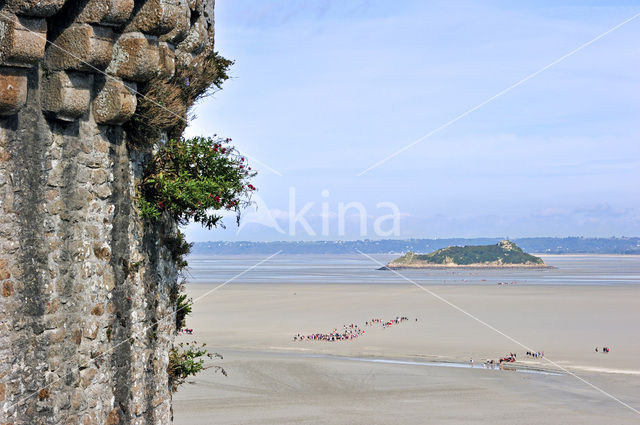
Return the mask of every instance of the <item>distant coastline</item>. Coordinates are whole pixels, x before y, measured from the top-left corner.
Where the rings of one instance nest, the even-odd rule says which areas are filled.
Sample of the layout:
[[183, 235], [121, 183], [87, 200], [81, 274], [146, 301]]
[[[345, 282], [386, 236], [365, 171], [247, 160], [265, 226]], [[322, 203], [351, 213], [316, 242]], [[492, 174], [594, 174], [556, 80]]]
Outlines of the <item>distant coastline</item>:
[[[270, 242], [236, 241], [232, 242], [226, 241], [196, 242], [192, 250], [192, 255], [241, 255], [254, 254], [258, 255], [271, 254], [280, 251], [284, 254], [355, 254], [359, 256], [358, 251], [368, 254], [402, 254], [410, 251], [419, 252], [428, 252], [449, 246], [480, 245], [496, 244], [503, 238], [448, 238], [446, 239], [405, 239], [334, 241], [276, 241]], [[511, 239], [526, 251], [540, 255], [573, 254], [595, 254], [636, 255], [640, 254], [640, 237], [587, 238], [583, 237], [536, 237]]]
[[475, 264], [462, 265], [452, 264], [424, 264], [402, 265], [387, 265], [379, 268], [379, 270], [390, 270], [413, 269], [506, 269], [504, 268], [513, 269], [554, 269], [557, 267], [545, 265], [512, 264], [489, 264], [477, 263]]

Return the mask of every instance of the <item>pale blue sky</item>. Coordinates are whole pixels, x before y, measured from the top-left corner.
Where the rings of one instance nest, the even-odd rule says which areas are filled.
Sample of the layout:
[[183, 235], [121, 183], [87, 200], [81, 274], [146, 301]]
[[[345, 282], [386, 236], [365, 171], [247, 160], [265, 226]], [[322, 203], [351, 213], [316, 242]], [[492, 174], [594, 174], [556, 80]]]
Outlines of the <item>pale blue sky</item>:
[[[377, 238], [372, 228], [375, 218], [389, 213], [389, 209], [375, 207], [378, 202], [393, 202], [402, 214], [397, 237], [554, 236], [577, 235], [591, 236], [640, 235], [640, 123], [640, 17], [362, 176], [356, 174], [639, 12], [640, 2], [485, 1], [477, 2], [264, 0], [218, 0], [216, 6], [216, 49], [236, 63], [223, 90], [199, 105], [187, 135], [221, 134], [232, 138], [238, 149], [280, 173], [281, 177], [254, 160], [260, 205], [257, 213], [249, 211], [240, 233], [231, 219], [226, 230], [207, 231], [194, 225], [186, 229], [191, 240], [359, 239], [359, 219], [345, 215], [345, 236], [338, 233], [338, 203], [359, 202], [367, 209], [367, 237]], [[316, 236], [296, 225], [296, 235], [289, 234], [290, 187], [295, 187], [297, 212], [313, 201], [305, 217]], [[329, 231], [322, 235], [323, 214]]]

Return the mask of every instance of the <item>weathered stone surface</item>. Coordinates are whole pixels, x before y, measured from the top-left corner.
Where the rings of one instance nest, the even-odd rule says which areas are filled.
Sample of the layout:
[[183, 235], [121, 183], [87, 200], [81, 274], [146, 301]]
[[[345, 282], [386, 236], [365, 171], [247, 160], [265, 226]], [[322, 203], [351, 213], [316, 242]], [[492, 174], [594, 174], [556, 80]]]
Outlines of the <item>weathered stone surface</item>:
[[10, 16], [3, 13], [0, 17], [0, 64], [6, 65], [31, 67], [44, 55], [46, 42], [47, 26], [45, 19], [37, 19], [21, 17], [14, 15]]
[[185, 1], [181, 0], [147, 0], [137, 12], [125, 29], [125, 31], [139, 31], [147, 34], [159, 36], [171, 32], [174, 28], [188, 26], [189, 24], [189, 8]]
[[88, 368], [86, 369], [85, 369], [80, 372], [81, 386], [83, 388], [87, 388], [91, 383], [91, 382], [97, 374], [98, 370], [94, 368]]
[[164, 78], [169, 78], [173, 76], [175, 71], [175, 56], [174, 47], [168, 43], [164, 42], [159, 42], [159, 74]]
[[92, 308], [91, 313], [93, 315], [100, 316], [104, 314], [104, 303], [98, 303]]
[[[0, 424], [166, 424], [171, 422], [171, 395], [167, 382], [168, 351], [175, 333], [172, 321], [161, 322], [151, 335], [147, 325], [171, 315], [176, 306], [170, 295], [177, 282], [177, 270], [167, 247], [158, 242], [175, 233], [174, 223], [161, 221], [156, 227], [143, 224], [135, 210], [136, 185], [152, 152], [152, 146], [131, 146], [124, 124], [135, 111], [136, 97], [129, 89], [136, 89], [154, 78], [170, 78], [181, 54], [190, 59], [210, 53], [213, 47], [213, 0], [7, 0], [0, 0], [0, 10], [11, 15], [0, 24], [0, 60], [16, 64], [0, 66], [0, 113], [7, 117], [0, 119], [0, 392]], [[73, 54], [70, 59], [45, 41], [45, 36]], [[34, 390], [37, 396], [20, 404], [7, 404]], [[110, 79], [82, 62], [107, 70]], [[37, 397], [41, 389], [49, 389], [49, 397]], [[129, 23], [137, 32], [124, 31]], [[26, 32], [22, 25], [33, 29], [37, 34]]]
[[159, 36], [159, 40], [169, 42], [173, 44], [176, 44], [182, 41], [186, 38], [190, 28], [191, 11], [191, 7], [182, 7], [182, 14], [184, 15], [179, 18], [175, 26], [167, 33]]
[[105, 78], [102, 85], [93, 102], [93, 112], [96, 122], [100, 124], [121, 124], [127, 121], [132, 116], [135, 111], [137, 103], [137, 99], [135, 93], [136, 87], [135, 83], [126, 83], [121, 80], [113, 78]]
[[99, 331], [99, 327], [97, 323], [94, 321], [88, 323], [86, 323], [83, 333], [84, 337], [91, 340], [95, 340], [97, 336]]
[[42, 101], [43, 110], [52, 114], [58, 119], [65, 121], [72, 121], [84, 115], [87, 111], [89, 106], [90, 100], [91, 77], [86, 75], [61, 71], [49, 75], [43, 80]]
[[3, 280], [7, 279], [11, 277], [11, 273], [10, 273], [8, 268], [7, 261], [5, 260], [0, 260], [0, 281]]
[[123, 79], [139, 82], [143, 82], [152, 78], [158, 71], [160, 57], [157, 39], [137, 32], [123, 34], [114, 46], [114, 52], [113, 59], [107, 71], [114, 74]]
[[44, 17], [52, 16], [60, 10], [64, 4], [66, 0], [6, 0], [6, 11], [11, 11], [15, 13], [31, 16]]
[[0, 67], [0, 115], [8, 115], [16, 113], [19, 109], [23, 107], [26, 102], [27, 94], [27, 76], [22, 70], [14, 68], [4, 68]]
[[77, 22], [99, 23], [103, 25], [112, 25], [116, 26], [124, 23], [129, 19], [130, 15], [134, 8], [134, 0], [89, 0], [78, 16]]
[[88, 72], [98, 72], [105, 69], [111, 61], [114, 35], [112, 29], [106, 27], [94, 26], [87, 24], [77, 24], [66, 28], [48, 49], [45, 58], [45, 64], [51, 70], [71, 69]]
[[48, 336], [50, 345], [51, 344], [56, 344], [64, 341], [64, 340], [66, 333], [64, 329], [53, 329], [51, 330], [46, 330], [45, 332], [45, 336]]
[[120, 409], [116, 406], [109, 414], [107, 420], [107, 425], [119, 425], [121, 422], [121, 413]]
[[76, 329], [73, 333], [73, 339], [76, 344], [76, 345], [80, 345], [82, 340], [82, 330], [80, 329]]
[[86, 398], [84, 395], [83, 391], [81, 389], [78, 389], [74, 390], [71, 396], [71, 400], [70, 401], [72, 409], [76, 411], [80, 410], [83, 405], [86, 405]]
[[9, 281], [5, 281], [3, 282], [2, 283], [2, 295], [5, 297], [9, 297], [14, 294], [14, 289], [13, 282]]
[[194, 56], [202, 52], [207, 45], [210, 36], [208, 28], [208, 24], [203, 16], [200, 16], [190, 28], [186, 38], [176, 46], [176, 60], [178, 65], [183, 66], [189, 66]]

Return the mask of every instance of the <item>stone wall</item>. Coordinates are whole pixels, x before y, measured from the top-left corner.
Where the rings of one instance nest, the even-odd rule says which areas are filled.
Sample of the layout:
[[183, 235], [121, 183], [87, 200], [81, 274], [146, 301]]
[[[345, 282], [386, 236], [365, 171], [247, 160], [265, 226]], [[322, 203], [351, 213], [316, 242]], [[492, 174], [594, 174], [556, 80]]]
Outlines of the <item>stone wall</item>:
[[213, 48], [213, 0], [0, 0], [0, 424], [165, 424], [171, 422], [171, 396], [167, 377], [168, 350], [173, 340], [175, 307], [170, 295], [176, 284], [176, 269], [162, 241], [176, 231], [170, 222], [149, 227], [140, 221], [134, 207], [135, 186], [151, 148], [130, 148], [123, 126], [136, 110], [136, 89], [154, 76], [171, 77], [176, 66], [188, 66], [195, 56], [208, 53]]

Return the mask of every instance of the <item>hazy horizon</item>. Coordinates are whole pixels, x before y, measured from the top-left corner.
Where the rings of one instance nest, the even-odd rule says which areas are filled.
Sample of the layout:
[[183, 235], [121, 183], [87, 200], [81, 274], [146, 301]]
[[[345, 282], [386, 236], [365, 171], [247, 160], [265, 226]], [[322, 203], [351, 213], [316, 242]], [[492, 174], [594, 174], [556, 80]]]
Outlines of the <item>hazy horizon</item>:
[[329, 242], [333, 243], [348, 242], [383, 241], [399, 241], [422, 240], [448, 240], [452, 239], [469, 240], [481, 240], [486, 239], [490, 240], [497, 239], [507, 240], [530, 239], [553, 239], [558, 238], [562, 239], [567, 238], [600, 239], [636, 239], [640, 237], [635, 235], [624, 235], [604, 237], [588, 237], [577, 235], [571, 235], [562, 237], [552, 236], [535, 236], [519, 237], [497, 236], [461, 237], [449, 237], [423, 238], [389, 238], [375, 239], [371, 238], [355, 239], [319, 239], [307, 240], [303, 239], [293, 240], [282, 239], [278, 240], [266, 240], [262, 241], [244, 240], [240, 239], [231, 241], [229, 240], [221, 240], [193, 241], [197, 243], [216, 243], [220, 242], [239, 243], [257, 243], [280, 242], [284, 243], [323, 242]]

